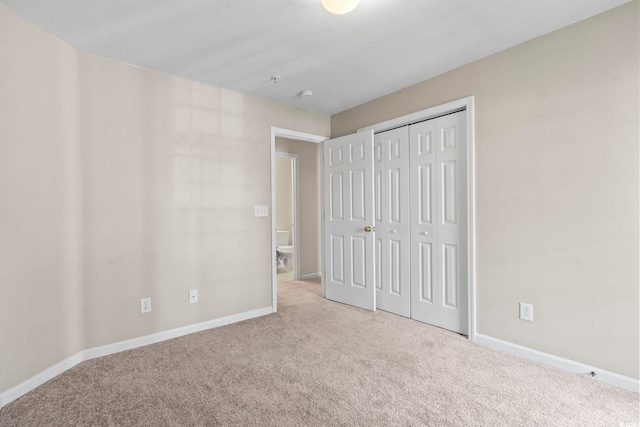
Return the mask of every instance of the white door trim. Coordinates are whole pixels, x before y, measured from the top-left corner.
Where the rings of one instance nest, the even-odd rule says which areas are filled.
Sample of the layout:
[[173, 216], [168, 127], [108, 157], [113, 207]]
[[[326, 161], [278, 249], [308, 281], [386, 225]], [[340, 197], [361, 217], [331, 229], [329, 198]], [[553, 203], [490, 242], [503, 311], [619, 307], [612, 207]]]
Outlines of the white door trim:
[[[275, 217], [276, 213], [275, 202], [275, 160], [276, 156], [275, 143], [276, 137], [281, 137], [289, 139], [298, 140], [316, 143], [321, 143], [329, 138], [328, 137], [271, 126], [270, 146], [271, 194], [271, 267], [272, 273], [271, 277], [272, 291], [272, 308], [273, 312], [277, 312], [277, 280], [276, 257], [275, 244], [276, 246], [276, 230]], [[324, 291], [324, 278], [321, 278], [322, 282], [322, 288]], [[320, 271], [323, 271], [323, 266], [321, 261]]]
[[467, 277], [468, 283], [468, 337], [471, 342], [476, 342], [476, 280], [475, 213], [475, 131], [474, 108], [474, 97], [470, 96], [413, 113], [358, 129], [358, 132], [372, 130], [376, 133], [425, 120], [458, 111], [467, 110], [467, 221], [468, 269]]
[[[300, 278], [299, 248], [300, 242], [299, 221], [299, 208], [298, 204], [299, 196], [298, 190], [299, 174], [299, 154], [277, 151], [276, 152], [276, 157], [291, 159], [292, 209], [291, 215], [293, 224], [292, 229], [292, 236], [293, 254], [294, 258], [293, 262], [294, 280], [299, 280]], [[277, 220], [275, 208], [273, 212], [274, 220]]]
[[475, 97], [471, 96], [422, 110], [399, 117], [358, 129], [357, 132], [372, 130], [376, 133], [414, 123], [426, 120], [461, 110], [465, 109], [470, 112], [473, 108], [474, 98]]

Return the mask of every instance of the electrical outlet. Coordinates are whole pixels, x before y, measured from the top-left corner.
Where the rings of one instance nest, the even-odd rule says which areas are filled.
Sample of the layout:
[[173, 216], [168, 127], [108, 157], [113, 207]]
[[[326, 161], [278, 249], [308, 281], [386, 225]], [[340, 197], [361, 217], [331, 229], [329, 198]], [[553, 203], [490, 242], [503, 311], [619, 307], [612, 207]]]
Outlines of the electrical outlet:
[[190, 290], [189, 293], [189, 303], [192, 304], [199, 302], [198, 301], [198, 290]]
[[256, 206], [254, 207], [255, 217], [268, 217], [269, 215], [269, 207], [267, 206], [262, 205], [260, 206]]
[[520, 317], [519, 315], [520, 319], [528, 321], [533, 322], [533, 304], [521, 303], [519, 305]]
[[142, 298], [140, 301], [140, 310], [141, 314], [144, 313], [151, 312], [151, 298], [149, 297], [147, 298]]

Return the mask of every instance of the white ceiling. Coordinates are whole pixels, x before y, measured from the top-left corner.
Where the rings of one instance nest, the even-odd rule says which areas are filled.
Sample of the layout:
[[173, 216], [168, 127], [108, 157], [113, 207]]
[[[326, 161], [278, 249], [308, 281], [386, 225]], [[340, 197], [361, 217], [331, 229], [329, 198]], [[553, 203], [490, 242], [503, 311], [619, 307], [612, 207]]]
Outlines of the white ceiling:
[[[623, 4], [629, 0], [361, 0], [357, 10], [347, 15], [331, 15], [322, 8], [318, 0], [0, 0], [12, 10], [79, 49], [141, 66], [327, 114], [333, 114], [442, 73], [509, 47]], [[308, 88], [314, 92], [313, 98], [300, 98], [298, 93]], [[276, 85], [270, 79], [275, 75], [282, 77]]]

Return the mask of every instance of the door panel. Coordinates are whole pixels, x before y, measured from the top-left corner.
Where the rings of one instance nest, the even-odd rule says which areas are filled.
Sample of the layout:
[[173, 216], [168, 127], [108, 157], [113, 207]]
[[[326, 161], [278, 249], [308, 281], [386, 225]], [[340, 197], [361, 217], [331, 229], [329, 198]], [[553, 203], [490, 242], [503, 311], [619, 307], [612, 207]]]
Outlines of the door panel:
[[376, 300], [377, 308], [407, 317], [410, 315], [410, 247], [409, 160], [409, 150], [408, 129], [405, 127], [380, 133], [374, 136], [376, 191], [376, 248], [380, 253], [375, 256], [379, 261], [376, 266], [377, 292]]
[[456, 308], [458, 307], [457, 291], [458, 287], [457, 272], [459, 268], [457, 253], [457, 246], [444, 244], [442, 247], [442, 265], [441, 286], [444, 291], [444, 299], [443, 303], [445, 307]]
[[402, 207], [401, 194], [401, 184], [407, 185], [407, 183], [401, 183], [401, 173], [400, 169], [391, 169], [387, 171], [389, 180], [388, 190], [389, 224], [401, 224], [402, 221], [401, 216]]
[[340, 220], [344, 219], [343, 201], [344, 197], [343, 192], [343, 176], [342, 172], [338, 172], [330, 174], [330, 189], [329, 189], [331, 196], [329, 200], [330, 204], [329, 212], [331, 220]]
[[331, 277], [332, 281], [340, 284], [344, 284], [344, 236], [331, 236], [331, 244], [330, 248], [331, 252], [329, 259], [329, 268], [331, 272]]
[[433, 302], [433, 278], [432, 263], [433, 259], [432, 254], [432, 244], [427, 242], [419, 242], [418, 245], [419, 250], [418, 255], [418, 284], [420, 291], [420, 296], [419, 294], [420, 301], [431, 303]]
[[440, 192], [441, 196], [442, 218], [444, 224], [456, 225], [457, 194], [456, 187], [456, 161], [449, 161], [441, 163], [441, 176], [440, 181], [441, 185]]
[[432, 209], [432, 186], [433, 178], [432, 165], [428, 163], [423, 165], [419, 165], [417, 171], [418, 175], [417, 182], [417, 194], [414, 190], [415, 197], [417, 197], [417, 207], [418, 213], [417, 218], [419, 225], [431, 225], [433, 212]]
[[401, 248], [402, 242], [399, 240], [389, 240], [389, 280], [390, 294], [396, 296], [401, 296], [402, 279], [400, 265], [401, 267]]
[[352, 245], [351, 243], [352, 251], [352, 276], [351, 280], [352, 286], [366, 288], [366, 261], [365, 259], [367, 254], [365, 237], [355, 236], [351, 237]]
[[410, 140], [411, 180], [418, 184], [411, 187], [412, 214], [411, 239], [412, 261], [411, 267], [412, 285], [411, 314], [413, 318], [466, 335], [468, 327], [467, 318], [467, 251], [466, 234], [467, 230], [466, 207], [466, 112], [460, 112], [409, 126]]
[[350, 171], [351, 195], [349, 199], [350, 205], [351, 221], [358, 220], [364, 221], [366, 219], [365, 214], [365, 208], [366, 210], [365, 201], [365, 169], [355, 170]]
[[[375, 267], [374, 265], [375, 271], [375, 282], [376, 290], [382, 290], [382, 261], [381, 257], [382, 251], [382, 239], [376, 237], [375, 240]], [[377, 297], [376, 299], [376, 304], [378, 304]]]
[[374, 232], [364, 232], [365, 226], [374, 226], [373, 149], [373, 132], [363, 132], [324, 142], [324, 171], [325, 201], [324, 206], [325, 276], [326, 298], [333, 300], [371, 310], [375, 310], [374, 257]]

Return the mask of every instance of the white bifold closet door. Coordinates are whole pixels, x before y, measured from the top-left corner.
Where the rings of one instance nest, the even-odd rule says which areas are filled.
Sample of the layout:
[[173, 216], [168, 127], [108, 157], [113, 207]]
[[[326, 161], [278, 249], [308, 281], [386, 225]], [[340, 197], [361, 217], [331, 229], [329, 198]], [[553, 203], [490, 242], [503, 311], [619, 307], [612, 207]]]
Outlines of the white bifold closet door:
[[376, 304], [377, 308], [410, 318], [410, 273], [410, 214], [409, 191], [409, 134], [407, 126], [377, 134], [374, 138], [375, 237], [375, 249], [376, 259], [375, 264]]
[[324, 142], [324, 178], [325, 196], [324, 241], [325, 279], [326, 298], [372, 310], [378, 308], [464, 334], [468, 333], [467, 233], [467, 146], [466, 112], [462, 111], [373, 135], [372, 130]]
[[374, 260], [374, 227], [373, 152], [373, 131], [367, 131], [334, 139], [324, 142], [324, 260], [325, 264], [324, 281], [327, 298], [340, 302], [375, 311]]
[[467, 239], [467, 199], [466, 112], [462, 111], [409, 126], [411, 162], [410, 166], [411, 240], [411, 318], [464, 334], [468, 333]]

